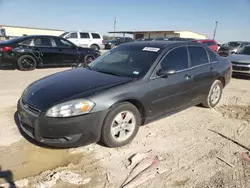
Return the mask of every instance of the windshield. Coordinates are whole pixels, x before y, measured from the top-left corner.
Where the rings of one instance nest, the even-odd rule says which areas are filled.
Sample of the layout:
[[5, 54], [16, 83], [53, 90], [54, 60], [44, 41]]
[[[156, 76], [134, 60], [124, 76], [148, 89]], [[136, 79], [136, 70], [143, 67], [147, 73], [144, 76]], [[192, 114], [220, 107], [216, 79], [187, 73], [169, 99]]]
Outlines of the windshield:
[[244, 47], [240, 49], [237, 53], [238, 54], [246, 55], [250, 55], [250, 46], [246, 46], [248, 47]]
[[144, 46], [119, 46], [111, 50], [102, 56], [93, 61], [89, 64], [89, 68], [95, 71], [101, 72], [105, 73], [124, 77], [137, 78], [142, 77], [147, 73], [151, 66], [153, 64], [157, 57], [159, 52], [147, 51], [143, 51]]

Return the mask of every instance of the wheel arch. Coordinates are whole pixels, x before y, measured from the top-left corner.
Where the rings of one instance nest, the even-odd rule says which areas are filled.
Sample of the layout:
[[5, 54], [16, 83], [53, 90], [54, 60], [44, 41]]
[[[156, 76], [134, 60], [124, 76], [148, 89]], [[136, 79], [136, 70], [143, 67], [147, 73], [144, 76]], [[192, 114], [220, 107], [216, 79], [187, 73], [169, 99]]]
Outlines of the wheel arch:
[[90, 45], [90, 47], [93, 46], [97, 46], [100, 50], [100, 46], [96, 43], [94, 43]]
[[137, 99], [133, 98], [125, 98], [127, 99], [123, 99], [116, 102], [108, 108], [110, 109], [116, 105], [122, 103], [126, 102], [130, 103], [135, 106], [138, 110], [141, 116], [142, 120], [141, 125], [143, 125], [145, 121], [145, 116], [146, 112], [145, 107], [141, 101]]
[[224, 89], [226, 83], [225, 82], [225, 77], [223, 76], [219, 76], [216, 80], [222, 81], [221, 82], [223, 86]]

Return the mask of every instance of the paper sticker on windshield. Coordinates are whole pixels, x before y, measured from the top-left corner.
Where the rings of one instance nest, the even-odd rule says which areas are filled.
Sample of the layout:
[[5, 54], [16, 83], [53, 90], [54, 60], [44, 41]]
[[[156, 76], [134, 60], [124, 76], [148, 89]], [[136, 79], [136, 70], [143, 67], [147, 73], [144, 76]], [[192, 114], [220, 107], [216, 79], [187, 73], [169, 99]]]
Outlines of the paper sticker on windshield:
[[157, 52], [161, 49], [159, 48], [149, 47], [145, 47], [144, 46], [143, 51], [146, 51]]
[[137, 71], [133, 71], [133, 74], [138, 75], [140, 73]]

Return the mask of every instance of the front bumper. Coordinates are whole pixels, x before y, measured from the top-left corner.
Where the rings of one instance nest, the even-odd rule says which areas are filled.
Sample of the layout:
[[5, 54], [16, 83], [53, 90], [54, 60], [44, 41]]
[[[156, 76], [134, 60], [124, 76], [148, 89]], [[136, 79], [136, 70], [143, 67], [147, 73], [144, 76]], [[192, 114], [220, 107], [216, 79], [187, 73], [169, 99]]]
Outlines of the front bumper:
[[17, 68], [17, 62], [15, 58], [14, 57], [7, 54], [7, 55], [3, 53], [0, 51], [0, 68], [4, 68], [6, 67], [10, 68], [9, 67], [13, 68]]
[[38, 142], [49, 146], [60, 147], [76, 147], [82, 145], [87, 145], [91, 143], [98, 142], [100, 139], [102, 125], [105, 117], [108, 111], [102, 111], [94, 113], [73, 117], [65, 118], [54, 118], [46, 117], [45, 113], [35, 114], [26, 107], [20, 99], [17, 106], [18, 118], [19, 127], [23, 133], [34, 139]]

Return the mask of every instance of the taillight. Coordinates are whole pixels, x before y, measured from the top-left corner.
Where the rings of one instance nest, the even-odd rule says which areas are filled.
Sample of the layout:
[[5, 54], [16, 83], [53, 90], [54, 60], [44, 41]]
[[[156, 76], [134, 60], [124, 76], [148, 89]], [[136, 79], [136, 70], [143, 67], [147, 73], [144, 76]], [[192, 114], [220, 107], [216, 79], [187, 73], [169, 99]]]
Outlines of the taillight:
[[102, 40], [102, 44], [104, 44], [104, 40]]
[[0, 47], [1, 51], [6, 52], [8, 52], [12, 50], [13, 48], [9, 46], [6, 46], [1, 48]]

